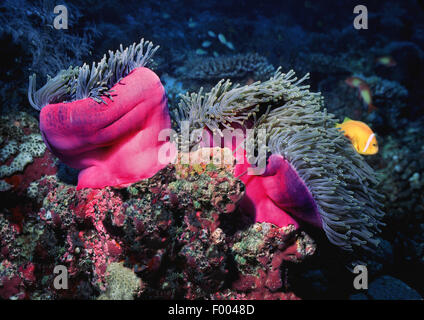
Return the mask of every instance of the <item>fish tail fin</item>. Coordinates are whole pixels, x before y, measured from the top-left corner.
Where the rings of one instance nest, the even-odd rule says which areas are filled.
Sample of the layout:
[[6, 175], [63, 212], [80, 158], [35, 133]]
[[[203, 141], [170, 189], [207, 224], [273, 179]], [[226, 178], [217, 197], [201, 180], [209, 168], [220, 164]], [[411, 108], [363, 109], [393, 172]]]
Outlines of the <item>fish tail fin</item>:
[[375, 106], [371, 104], [369, 104], [368, 107], [368, 113], [371, 113], [379, 109]]

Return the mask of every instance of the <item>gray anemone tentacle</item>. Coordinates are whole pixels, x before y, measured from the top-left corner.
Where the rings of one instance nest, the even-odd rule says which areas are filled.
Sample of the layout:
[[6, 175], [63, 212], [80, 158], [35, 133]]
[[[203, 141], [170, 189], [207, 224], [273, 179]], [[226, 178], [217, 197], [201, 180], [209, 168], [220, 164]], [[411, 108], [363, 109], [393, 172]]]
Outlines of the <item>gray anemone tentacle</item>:
[[372, 250], [379, 244], [375, 237], [383, 224], [382, 197], [375, 189], [378, 182], [374, 171], [353, 148], [350, 141], [335, 127], [336, 121], [335, 117], [324, 109], [323, 98], [320, 93], [309, 92], [309, 85], [302, 85], [309, 77], [309, 73], [298, 80], [293, 70], [282, 74], [280, 67], [268, 81], [242, 86], [232, 85], [230, 81], [221, 80], [209, 93], [200, 92], [183, 95], [177, 112], [173, 114], [175, 122], [187, 120], [191, 128], [206, 128], [218, 133], [235, 123], [243, 125], [249, 121], [254, 123], [253, 128], [266, 130], [266, 140], [269, 153], [281, 155], [288, 160], [308, 187], [314, 198], [320, 213], [322, 226], [330, 242], [350, 252], [356, 247]]
[[109, 51], [108, 56], [104, 55], [100, 62], [92, 64], [91, 69], [88, 64], [84, 64], [80, 67], [70, 68], [66, 70], [61, 70], [54, 78], [49, 78], [46, 84], [38, 90], [36, 88], [36, 74], [32, 75], [29, 79], [28, 98], [31, 106], [40, 111], [46, 105], [52, 103], [65, 102], [69, 102], [90, 97], [96, 101], [105, 103], [101, 96], [112, 98], [111, 87], [137, 67], [142, 67], [148, 65], [152, 60], [153, 56], [160, 46], [155, 46], [149, 41], [142, 39], [138, 44], [134, 43], [128, 47], [124, 49], [122, 45], [116, 52]]

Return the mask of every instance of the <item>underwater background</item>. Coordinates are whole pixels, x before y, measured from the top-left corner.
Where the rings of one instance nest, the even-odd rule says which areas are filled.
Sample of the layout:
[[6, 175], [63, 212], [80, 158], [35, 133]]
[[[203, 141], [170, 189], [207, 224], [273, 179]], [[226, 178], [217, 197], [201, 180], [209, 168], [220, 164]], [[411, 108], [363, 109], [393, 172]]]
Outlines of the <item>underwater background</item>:
[[[390, 299], [423, 299], [424, 291], [424, 110], [424, 1], [255, 1], [251, 0], [215, 1], [97, 1], [3, 0], [0, 4], [0, 149], [0, 299]], [[346, 176], [345, 188], [356, 191], [352, 176], [359, 174], [366, 184], [358, 200], [358, 211], [367, 216], [378, 194], [385, 196], [375, 202], [386, 215], [369, 214], [371, 220], [350, 221], [343, 212], [333, 212], [336, 229], [350, 236], [349, 230], [362, 226], [361, 235], [377, 241], [372, 253], [348, 250], [330, 239], [332, 232], [310, 223], [300, 223], [296, 228], [276, 226], [262, 221], [247, 221], [239, 204], [250, 185], [227, 167], [168, 165], [149, 178], [125, 187], [77, 188], [78, 170], [64, 163], [55, 146], [46, 146], [46, 133], [40, 134], [40, 111], [31, 106], [33, 92], [28, 90], [29, 76], [36, 74], [37, 90], [63, 70], [99, 61], [106, 53], [138, 43], [142, 37], [159, 47], [148, 67], [156, 73], [165, 89], [173, 129], [177, 129], [181, 117], [191, 117], [196, 101], [188, 96], [181, 103], [181, 95], [196, 92], [212, 92], [221, 78], [259, 91], [266, 96], [277, 85], [288, 85], [283, 101], [307, 97], [300, 102], [322, 104], [319, 112], [311, 109], [301, 124], [314, 127], [313, 112], [333, 113], [338, 124], [346, 118], [363, 122], [378, 141], [378, 150], [367, 154], [370, 135], [353, 126], [345, 160], [369, 165], [378, 180], [374, 186], [368, 170], [338, 171], [337, 182]], [[368, 289], [355, 289], [353, 266], [358, 263], [367, 267]], [[54, 7], [60, 4], [68, 9], [68, 29], [56, 29]], [[356, 29], [354, 7], [365, 4], [368, 12], [367, 29]], [[66, 267], [69, 279], [66, 290], [58, 290], [55, 281], [58, 265]], [[255, 99], [266, 108], [282, 97], [264, 99], [241, 92], [239, 104]], [[309, 78], [300, 83], [311, 87], [296, 89], [301, 84], [279, 75], [277, 69], [286, 75], [293, 69], [299, 79], [309, 72]], [[327, 142], [319, 149], [332, 160], [335, 146]], [[303, 89], [321, 93], [323, 100], [318, 103]], [[332, 138], [334, 123], [331, 128], [321, 134], [327, 139]], [[351, 136], [357, 134], [361, 144], [358, 148]], [[67, 97], [50, 103], [79, 100]], [[274, 76], [276, 80], [267, 87], [265, 82]], [[256, 80], [265, 83], [264, 87], [255, 86]], [[351, 236], [357, 247], [360, 241]], [[292, 119], [293, 127], [300, 124]]]

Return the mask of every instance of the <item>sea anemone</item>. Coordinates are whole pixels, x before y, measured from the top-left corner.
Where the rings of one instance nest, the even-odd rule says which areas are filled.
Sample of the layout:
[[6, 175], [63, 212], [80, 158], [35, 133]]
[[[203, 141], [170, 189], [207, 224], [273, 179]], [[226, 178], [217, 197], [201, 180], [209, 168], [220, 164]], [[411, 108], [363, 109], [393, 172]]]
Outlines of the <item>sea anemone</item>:
[[45, 144], [59, 159], [73, 168], [80, 169], [77, 188], [99, 188], [107, 186], [124, 186], [152, 176], [167, 164], [160, 161], [158, 154], [161, 147], [168, 143], [158, 139], [159, 132], [171, 126], [165, 91], [158, 76], [152, 71], [145, 67], [158, 47], [153, 48], [152, 43], [143, 40], [138, 44], [134, 44], [124, 50], [121, 44], [120, 50], [113, 52], [109, 51], [109, 58], [104, 57], [98, 64], [93, 63], [91, 70], [87, 65], [62, 71], [55, 77], [51, 79], [39, 90], [35, 92], [35, 76], [31, 77], [28, 94], [31, 105], [40, 111], [40, 128]]
[[[372, 169], [352, 147], [350, 142], [335, 127], [336, 119], [323, 108], [323, 99], [320, 93], [311, 93], [308, 85], [301, 85], [303, 81], [309, 78], [309, 73], [300, 79], [296, 79], [294, 71], [283, 73], [278, 69], [272, 78], [262, 83], [258, 82], [244, 86], [232, 85], [230, 81], [220, 81], [209, 93], [203, 94], [202, 88], [199, 93], [187, 94], [183, 96], [177, 111], [172, 114], [177, 121], [187, 120], [191, 129], [204, 128], [210, 132], [222, 135], [224, 129], [243, 127], [255, 129], [266, 129], [266, 137], [268, 165], [264, 174], [256, 177], [240, 176], [246, 185], [246, 195], [244, 201], [251, 204], [240, 207], [252, 209], [257, 219], [271, 218], [272, 222], [289, 223], [291, 218], [276, 219], [276, 213], [283, 215], [291, 215], [294, 221], [299, 219], [322, 227], [331, 243], [351, 252], [355, 246], [373, 250], [378, 243], [374, 236], [380, 231], [382, 215], [382, 196], [374, 189], [377, 183], [376, 175]], [[236, 173], [243, 175], [245, 165], [236, 165]], [[290, 198], [285, 199], [281, 193], [291, 192]], [[311, 195], [313, 203], [305, 201]], [[284, 170], [284, 174], [279, 174], [277, 170]], [[305, 209], [311, 212], [298, 212]]]

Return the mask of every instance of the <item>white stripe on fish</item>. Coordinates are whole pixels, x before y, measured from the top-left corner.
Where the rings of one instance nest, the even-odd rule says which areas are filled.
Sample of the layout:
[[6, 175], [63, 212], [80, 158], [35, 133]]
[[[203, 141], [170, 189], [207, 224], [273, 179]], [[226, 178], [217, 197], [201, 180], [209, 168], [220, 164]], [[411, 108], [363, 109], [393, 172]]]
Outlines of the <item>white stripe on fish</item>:
[[366, 151], [370, 145], [372, 140], [375, 135], [373, 132], [369, 137], [365, 146], [363, 150], [363, 152], [367, 152]]

